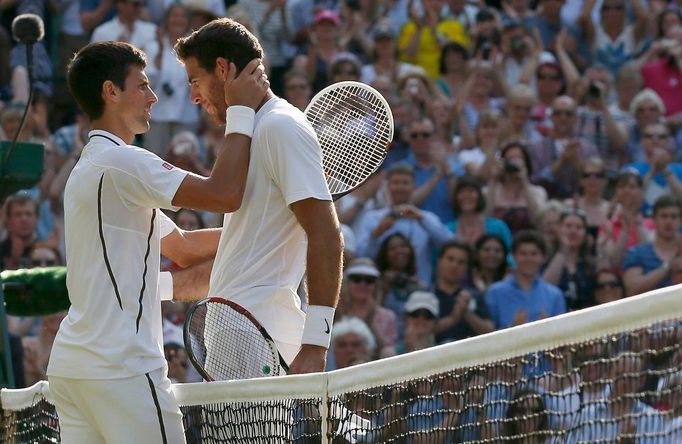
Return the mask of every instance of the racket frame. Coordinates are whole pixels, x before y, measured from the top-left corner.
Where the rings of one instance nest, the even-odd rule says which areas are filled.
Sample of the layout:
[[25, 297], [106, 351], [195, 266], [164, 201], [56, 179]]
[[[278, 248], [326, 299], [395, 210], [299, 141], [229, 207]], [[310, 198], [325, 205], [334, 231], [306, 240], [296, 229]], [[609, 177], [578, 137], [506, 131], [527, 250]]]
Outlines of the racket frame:
[[[333, 90], [349, 87], [355, 87], [367, 91], [375, 96], [382, 104], [385, 107], [388, 118], [388, 124], [390, 128], [390, 139], [385, 148], [382, 159], [377, 164], [374, 170], [363, 180], [348, 190], [338, 193], [332, 193], [332, 200], [335, 201], [355, 190], [362, 185], [377, 172], [388, 154], [395, 130], [394, 119], [389, 104], [382, 94], [372, 87], [364, 83], [356, 81], [340, 81], [327, 86], [318, 92], [309, 102], [304, 111], [306, 118], [312, 124], [309, 115], [310, 111], [316, 102], [324, 95]], [[324, 166], [324, 155], [323, 157], [323, 168]]]
[[279, 352], [274, 340], [267, 331], [247, 309], [240, 305], [230, 300], [219, 297], [207, 297], [196, 302], [188, 309], [183, 328], [183, 338], [186, 351], [191, 363], [203, 378], [207, 381], [215, 381], [215, 379], [209, 374], [196, 356], [192, 345], [190, 329], [190, 325], [195, 312], [200, 306], [216, 303], [226, 305], [240, 314], [249, 320], [276, 352], [279, 359], [279, 364], [286, 374], [289, 370], [289, 367]]

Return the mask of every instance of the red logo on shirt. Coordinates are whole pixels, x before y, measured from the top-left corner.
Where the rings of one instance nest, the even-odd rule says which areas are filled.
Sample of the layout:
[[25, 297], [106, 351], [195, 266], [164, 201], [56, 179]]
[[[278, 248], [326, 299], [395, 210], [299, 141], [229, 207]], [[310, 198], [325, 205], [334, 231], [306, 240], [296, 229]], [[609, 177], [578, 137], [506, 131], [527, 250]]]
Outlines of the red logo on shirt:
[[163, 162], [162, 166], [168, 170], [172, 170], [174, 168], [173, 165], [170, 164], [166, 162]]

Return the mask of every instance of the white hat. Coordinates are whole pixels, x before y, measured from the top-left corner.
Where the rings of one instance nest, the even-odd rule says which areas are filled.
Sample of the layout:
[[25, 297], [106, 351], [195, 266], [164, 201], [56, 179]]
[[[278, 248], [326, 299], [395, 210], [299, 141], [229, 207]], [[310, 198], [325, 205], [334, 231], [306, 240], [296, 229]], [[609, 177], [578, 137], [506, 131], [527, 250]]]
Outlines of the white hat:
[[379, 271], [372, 260], [368, 258], [357, 258], [350, 262], [350, 264], [346, 267], [345, 272], [345, 276], [359, 275], [376, 277], [377, 279], [380, 275]]
[[439, 302], [437, 298], [433, 293], [426, 291], [414, 291], [409, 296], [405, 304], [404, 309], [405, 313], [411, 313], [421, 309], [425, 309], [432, 313], [435, 317], [439, 317]]

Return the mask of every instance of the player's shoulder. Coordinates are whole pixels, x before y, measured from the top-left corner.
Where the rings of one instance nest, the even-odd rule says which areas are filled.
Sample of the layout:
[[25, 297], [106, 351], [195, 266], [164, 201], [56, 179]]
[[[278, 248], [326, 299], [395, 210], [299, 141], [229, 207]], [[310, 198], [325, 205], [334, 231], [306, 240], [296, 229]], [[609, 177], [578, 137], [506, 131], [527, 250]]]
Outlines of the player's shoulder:
[[286, 131], [301, 125], [305, 125], [307, 121], [304, 114], [298, 109], [285, 100], [280, 98], [275, 98], [263, 105], [267, 107], [258, 125], [267, 130]]
[[90, 153], [90, 160], [93, 164], [105, 167], [124, 169], [128, 169], [129, 167], [155, 161], [159, 158], [154, 154], [140, 147], [133, 145], [125, 145], [123, 146], [95, 147]]

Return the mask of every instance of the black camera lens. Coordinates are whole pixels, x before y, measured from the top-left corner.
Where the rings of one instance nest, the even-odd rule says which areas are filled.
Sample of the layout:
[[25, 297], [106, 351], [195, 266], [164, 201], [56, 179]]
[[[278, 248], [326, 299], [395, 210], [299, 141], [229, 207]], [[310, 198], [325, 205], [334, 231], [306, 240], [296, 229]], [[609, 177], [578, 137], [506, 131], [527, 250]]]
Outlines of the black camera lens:
[[172, 86], [167, 82], [164, 82], [162, 85], [162, 90], [166, 96], [171, 96], [174, 94], [174, 90]]
[[504, 163], [504, 171], [507, 173], [514, 174], [512, 173], [517, 173], [521, 170], [520, 169], [516, 164], [508, 160], [507, 159]]

